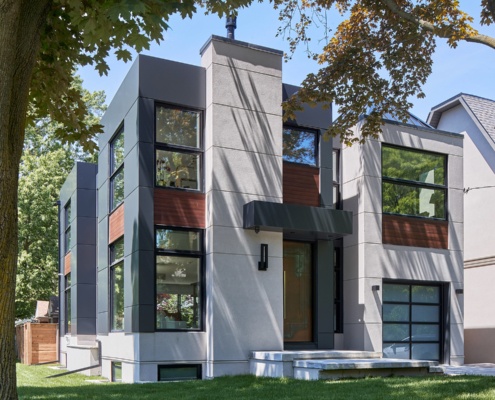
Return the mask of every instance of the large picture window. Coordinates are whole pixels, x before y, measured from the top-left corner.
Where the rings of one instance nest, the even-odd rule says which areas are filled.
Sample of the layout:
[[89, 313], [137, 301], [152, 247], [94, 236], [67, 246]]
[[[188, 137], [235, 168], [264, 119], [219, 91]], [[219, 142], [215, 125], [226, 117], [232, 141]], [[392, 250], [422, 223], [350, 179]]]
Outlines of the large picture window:
[[201, 190], [201, 115], [198, 111], [179, 109], [160, 105], [156, 107], [155, 135], [156, 145], [156, 162], [155, 181], [157, 186], [197, 190]]
[[110, 246], [110, 299], [111, 331], [119, 331], [124, 329], [124, 238], [120, 238]]
[[382, 179], [383, 213], [394, 214], [446, 220], [446, 213], [447, 188], [446, 165], [447, 159], [445, 155], [392, 146], [382, 145]]
[[202, 314], [203, 306], [202, 302], [203, 248], [202, 230], [189, 230], [173, 228], [156, 228], [156, 330], [202, 330]]
[[317, 151], [318, 133], [316, 130], [304, 129], [288, 127], [284, 127], [283, 132], [283, 160], [286, 161], [308, 165], [317, 166]]
[[112, 211], [122, 203], [124, 199], [124, 130], [122, 127], [110, 143], [110, 211]]

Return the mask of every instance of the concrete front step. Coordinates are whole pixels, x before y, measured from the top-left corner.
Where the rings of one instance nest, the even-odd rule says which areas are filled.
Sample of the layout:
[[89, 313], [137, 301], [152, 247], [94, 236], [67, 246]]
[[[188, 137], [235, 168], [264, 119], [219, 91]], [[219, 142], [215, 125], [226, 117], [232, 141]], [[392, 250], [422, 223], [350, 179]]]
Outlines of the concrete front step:
[[330, 379], [328, 380], [350, 377], [385, 376], [424, 376], [431, 372], [439, 372], [435, 369], [438, 364], [437, 362], [420, 360], [388, 359], [331, 359], [329, 360], [300, 360], [294, 361], [294, 378], [307, 380]]
[[287, 377], [306, 380], [325, 379], [339, 379], [345, 377], [385, 376], [396, 375], [410, 376], [415, 375], [425, 375], [431, 372], [439, 372], [434, 368], [439, 364], [432, 361], [394, 359], [381, 359], [381, 353], [360, 351], [320, 350], [310, 351], [256, 351], [251, 353], [250, 368], [251, 373], [257, 376], [276, 377]]

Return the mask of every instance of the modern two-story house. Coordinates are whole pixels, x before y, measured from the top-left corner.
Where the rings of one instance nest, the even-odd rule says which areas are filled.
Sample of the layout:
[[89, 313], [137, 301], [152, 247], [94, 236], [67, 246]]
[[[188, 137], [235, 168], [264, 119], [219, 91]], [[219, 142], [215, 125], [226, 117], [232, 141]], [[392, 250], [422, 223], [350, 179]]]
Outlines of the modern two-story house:
[[213, 35], [201, 50], [201, 67], [139, 55], [111, 103], [102, 121], [105, 131], [99, 138], [99, 165], [77, 164], [61, 191], [61, 274], [65, 275], [61, 289], [61, 359], [72, 370], [97, 364], [94, 370], [113, 380], [133, 382], [204, 378], [249, 373], [252, 351], [317, 350], [340, 349], [377, 351], [390, 358], [423, 359], [456, 364], [463, 362], [462, 290], [463, 286], [462, 228], [463, 224], [462, 135], [438, 130], [411, 116], [408, 124], [386, 119], [380, 138], [347, 148], [322, 135], [331, 123], [331, 109], [306, 107], [293, 121], [283, 123], [281, 103], [298, 89], [282, 83], [282, 52]]

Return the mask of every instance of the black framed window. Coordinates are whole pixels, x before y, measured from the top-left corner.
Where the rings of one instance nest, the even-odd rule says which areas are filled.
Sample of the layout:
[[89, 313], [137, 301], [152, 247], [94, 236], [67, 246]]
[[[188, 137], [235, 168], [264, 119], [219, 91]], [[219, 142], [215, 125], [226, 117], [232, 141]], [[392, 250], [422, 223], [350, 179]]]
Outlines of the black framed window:
[[158, 365], [158, 381], [172, 381], [193, 380], [197, 380], [202, 378], [202, 370], [200, 364], [186, 364], [180, 365], [175, 364], [171, 365]]
[[71, 333], [71, 273], [69, 273], [65, 275], [64, 280], [64, 287], [65, 307], [65, 333], [67, 334]]
[[201, 330], [203, 325], [203, 288], [204, 276], [203, 257], [204, 251], [202, 230], [196, 229], [188, 229], [160, 227], [155, 229], [156, 241], [156, 273], [155, 277], [156, 313], [155, 326], [157, 330]]
[[390, 214], [420, 217], [445, 220], [447, 216], [447, 155], [387, 145], [382, 145], [382, 202], [383, 213]]
[[111, 331], [120, 331], [124, 329], [124, 238], [122, 237], [110, 245], [109, 254], [110, 252], [110, 305]]
[[444, 334], [443, 323], [443, 285], [401, 282], [390, 281], [383, 284], [382, 314], [383, 322], [383, 358], [417, 359], [441, 361], [443, 357], [442, 346]]
[[111, 365], [111, 381], [114, 382], [122, 382], [122, 363], [120, 362], [112, 362]]
[[65, 253], [69, 252], [71, 248], [71, 203], [70, 201], [65, 205], [64, 210], [64, 241]]
[[118, 132], [110, 143], [110, 211], [112, 211], [120, 205], [124, 200], [124, 128], [122, 127]]
[[163, 105], [157, 105], [155, 111], [155, 131], [156, 153], [155, 184], [159, 187], [180, 188], [194, 190], [201, 190], [202, 164], [202, 147], [201, 112], [193, 110], [181, 109]]
[[335, 209], [341, 209], [341, 171], [340, 164], [341, 166], [340, 159], [340, 150], [334, 148], [332, 153], [333, 165], [333, 205]]
[[344, 318], [343, 315], [344, 311], [343, 302], [343, 270], [342, 249], [343, 243], [342, 239], [338, 239], [334, 241], [334, 311], [334, 329], [335, 333], [343, 333], [343, 322]]
[[284, 127], [283, 130], [283, 160], [295, 163], [304, 164], [314, 166], [318, 166], [318, 131], [304, 128]]

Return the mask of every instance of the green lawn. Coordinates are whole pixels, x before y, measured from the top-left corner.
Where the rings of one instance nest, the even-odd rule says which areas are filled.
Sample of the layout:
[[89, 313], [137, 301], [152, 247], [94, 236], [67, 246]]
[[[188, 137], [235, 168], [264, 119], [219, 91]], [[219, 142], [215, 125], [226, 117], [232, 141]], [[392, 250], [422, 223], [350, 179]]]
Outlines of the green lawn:
[[404, 378], [373, 378], [353, 380], [307, 382], [287, 379], [258, 378], [251, 376], [224, 377], [213, 380], [132, 385], [112, 383], [95, 384], [85, 381], [92, 378], [77, 374], [51, 379], [45, 377], [61, 372], [44, 366], [28, 366], [17, 364], [19, 394], [21, 399], [81, 399], [137, 399], [142, 400], [167, 399], [227, 399], [231, 400], [254, 399], [346, 399], [372, 400], [395, 399], [405, 400], [415, 399], [495, 399], [495, 377], [460, 376], [454, 377]]

